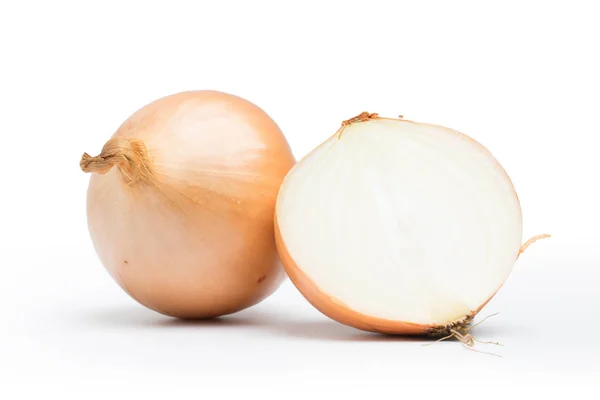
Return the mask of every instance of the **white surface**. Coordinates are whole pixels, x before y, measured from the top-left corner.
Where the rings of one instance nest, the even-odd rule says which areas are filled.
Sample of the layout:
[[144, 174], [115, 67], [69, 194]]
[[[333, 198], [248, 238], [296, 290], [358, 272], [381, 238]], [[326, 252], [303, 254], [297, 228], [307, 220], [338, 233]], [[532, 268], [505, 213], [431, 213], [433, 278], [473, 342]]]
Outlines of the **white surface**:
[[423, 324], [445, 325], [462, 319], [481, 307], [498, 289], [510, 274], [523, 242], [521, 209], [511, 182], [490, 153], [465, 136], [441, 127], [404, 120], [396, 121], [380, 119], [349, 125], [299, 162], [287, 175], [279, 193], [277, 208], [278, 225], [287, 250], [300, 269], [323, 291], [357, 312], [379, 318]]
[[[600, 70], [596, 40], [600, 35], [595, 2], [504, 1], [494, 6], [487, 2], [262, 2], [164, 2], [162, 7], [143, 2], [12, 2], [0, 4], [0, 238], [0, 300], [4, 310], [0, 326], [0, 399], [43, 398], [56, 394], [66, 399], [97, 398], [181, 398], [181, 393], [196, 398], [220, 398], [226, 392], [269, 398], [317, 398], [343, 392], [397, 398], [434, 393], [447, 397], [589, 393], [598, 391], [600, 276], [598, 158]], [[524, 209], [524, 237], [548, 231], [554, 238], [534, 245], [519, 262], [506, 285], [481, 315], [501, 311], [475, 332], [483, 339], [502, 341], [501, 358], [472, 353], [451, 342], [423, 348], [419, 342], [363, 334], [325, 319], [308, 305], [288, 283], [268, 301], [221, 324], [179, 324], [137, 306], [111, 280], [96, 259], [85, 227], [85, 194], [88, 178], [77, 168], [82, 152], [97, 152], [119, 124], [138, 108], [160, 96], [185, 89], [214, 88], [244, 96], [263, 107], [283, 128], [299, 158], [337, 129], [341, 121], [366, 111], [444, 125], [471, 135], [493, 151], [513, 179]]]

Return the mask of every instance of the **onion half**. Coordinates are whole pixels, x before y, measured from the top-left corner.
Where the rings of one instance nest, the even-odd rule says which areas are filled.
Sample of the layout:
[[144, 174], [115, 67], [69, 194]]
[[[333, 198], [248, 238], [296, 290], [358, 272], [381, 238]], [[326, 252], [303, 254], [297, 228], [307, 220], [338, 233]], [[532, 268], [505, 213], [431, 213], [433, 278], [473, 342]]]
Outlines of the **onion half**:
[[468, 136], [445, 127], [399, 119], [382, 118], [375, 114], [363, 113], [343, 123], [341, 129], [296, 164], [286, 177], [279, 193], [276, 209], [276, 236], [279, 252], [290, 279], [309, 302], [330, 318], [362, 330], [394, 334], [451, 334], [452, 329], [463, 333], [473, 318], [495, 294], [507, 279], [522, 248], [522, 218], [519, 200], [509, 177], [489, 151]]
[[276, 123], [259, 107], [239, 97], [215, 91], [189, 91], [161, 98], [138, 110], [118, 129], [96, 158], [84, 154], [80, 165], [83, 171], [92, 173], [88, 189], [87, 210], [89, 231], [99, 258], [112, 276], [131, 297], [151, 309], [167, 315], [184, 318], [207, 318], [232, 313], [257, 303], [275, 291], [285, 277], [276, 249], [273, 225], [276, 196], [283, 178], [295, 162], [290, 147]]

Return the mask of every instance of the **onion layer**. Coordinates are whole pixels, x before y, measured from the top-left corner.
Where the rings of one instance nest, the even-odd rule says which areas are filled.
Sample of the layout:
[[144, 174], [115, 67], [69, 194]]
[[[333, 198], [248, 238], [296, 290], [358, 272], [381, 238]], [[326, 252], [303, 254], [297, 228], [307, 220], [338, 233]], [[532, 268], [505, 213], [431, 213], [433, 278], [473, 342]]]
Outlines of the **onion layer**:
[[143, 305], [164, 314], [184, 318], [207, 318], [232, 313], [257, 303], [275, 291], [285, 277], [275, 246], [273, 224], [276, 197], [281, 182], [295, 161], [286, 139], [274, 121], [257, 106], [239, 97], [215, 91], [190, 91], [176, 94], [159, 99], [138, 110], [118, 129], [97, 157], [83, 156], [80, 164], [83, 171], [93, 173], [89, 183], [87, 206], [89, 232], [100, 259], [111, 275], [128, 294]]
[[363, 330], [396, 334], [448, 334], [453, 328], [462, 331], [502, 285], [509, 275], [521, 250], [522, 236], [522, 218], [519, 200], [508, 176], [496, 159], [481, 145], [464, 134], [439, 126], [398, 119], [381, 118], [376, 114], [364, 113], [343, 123], [339, 131], [296, 164], [288, 174], [280, 190], [276, 208], [276, 239], [284, 266], [291, 280], [308, 301], [324, 314], [340, 322]]

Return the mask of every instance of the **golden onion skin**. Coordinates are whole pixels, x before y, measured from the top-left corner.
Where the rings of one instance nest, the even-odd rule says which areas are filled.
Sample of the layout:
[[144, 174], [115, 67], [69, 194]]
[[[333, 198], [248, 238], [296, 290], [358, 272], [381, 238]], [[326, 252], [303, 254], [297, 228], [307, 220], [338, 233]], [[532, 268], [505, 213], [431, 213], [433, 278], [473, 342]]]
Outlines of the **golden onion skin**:
[[274, 237], [274, 210], [280, 183], [295, 161], [287, 141], [277, 124], [261, 109], [245, 99], [218, 91], [189, 91], [161, 98], [140, 109], [121, 125], [98, 157], [84, 156], [80, 165], [85, 172], [92, 172], [87, 195], [88, 228], [96, 251], [102, 263], [118, 284], [133, 298], [145, 306], [163, 314], [181, 318], [210, 318], [232, 313], [256, 304], [274, 292], [285, 277], [277, 252]]

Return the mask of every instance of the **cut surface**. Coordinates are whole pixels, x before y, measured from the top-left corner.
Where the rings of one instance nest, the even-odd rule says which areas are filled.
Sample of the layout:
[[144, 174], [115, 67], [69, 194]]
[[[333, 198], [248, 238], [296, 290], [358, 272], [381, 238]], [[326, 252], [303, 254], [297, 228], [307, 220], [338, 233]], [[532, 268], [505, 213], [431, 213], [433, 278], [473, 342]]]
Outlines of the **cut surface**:
[[357, 312], [378, 318], [421, 324], [444, 325], [470, 314], [490, 298], [508, 277], [517, 258], [522, 237], [522, 225], [520, 205], [511, 182], [502, 168], [486, 149], [466, 136], [442, 127], [399, 120], [378, 119], [351, 124], [339, 135], [334, 135], [297, 164], [286, 177], [278, 198], [277, 217], [281, 238], [295, 264], [323, 292]]

